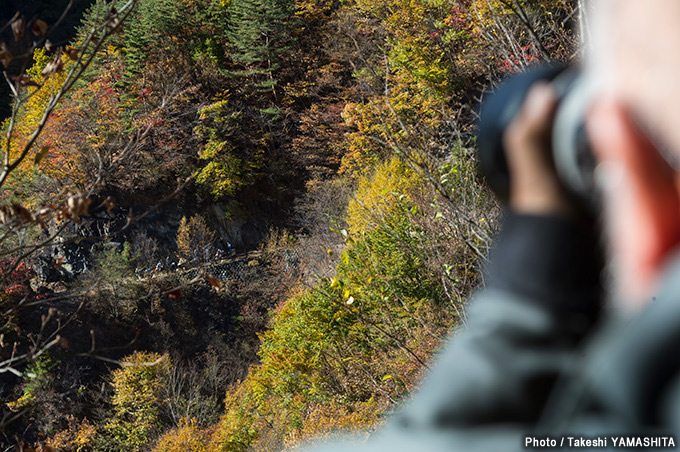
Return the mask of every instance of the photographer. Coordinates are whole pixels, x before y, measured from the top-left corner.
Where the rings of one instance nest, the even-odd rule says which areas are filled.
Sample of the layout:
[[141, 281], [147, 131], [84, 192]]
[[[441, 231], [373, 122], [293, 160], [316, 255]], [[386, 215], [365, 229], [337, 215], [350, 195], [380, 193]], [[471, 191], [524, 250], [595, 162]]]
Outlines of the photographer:
[[[549, 148], [557, 99], [549, 83], [536, 83], [505, 133], [504, 144], [510, 177], [508, 214], [489, 269], [488, 286], [470, 304], [468, 326], [452, 338], [434, 370], [402, 413], [361, 447], [373, 451], [498, 451], [528, 448], [677, 448], [680, 423], [680, 260], [676, 249], [680, 241], [680, 179], [672, 164], [680, 158], [680, 83], [675, 79], [680, 70], [680, 2], [676, 0], [601, 0], [593, 2], [593, 33], [584, 75], [596, 88], [584, 122], [597, 165], [594, 177], [603, 196], [601, 222], [587, 217], [558, 178]], [[604, 242], [610, 274], [605, 298], [601, 276], [603, 267], [600, 241]]]

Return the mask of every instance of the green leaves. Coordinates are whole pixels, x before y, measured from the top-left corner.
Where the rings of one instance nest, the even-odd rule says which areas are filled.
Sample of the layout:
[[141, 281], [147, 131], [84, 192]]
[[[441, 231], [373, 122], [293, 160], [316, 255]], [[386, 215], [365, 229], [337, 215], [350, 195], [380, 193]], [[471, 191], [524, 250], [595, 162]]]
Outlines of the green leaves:
[[[286, 53], [290, 50], [292, 39], [291, 32], [294, 27], [294, 3], [289, 0], [232, 0], [229, 7], [230, 16], [230, 24], [227, 36], [232, 60], [244, 69], [235, 75], [246, 76], [254, 82], [255, 89], [261, 92], [271, 91], [275, 93], [277, 81], [274, 74], [280, 67], [280, 63]], [[266, 114], [279, 113], [274, 110], [267, 109]]]

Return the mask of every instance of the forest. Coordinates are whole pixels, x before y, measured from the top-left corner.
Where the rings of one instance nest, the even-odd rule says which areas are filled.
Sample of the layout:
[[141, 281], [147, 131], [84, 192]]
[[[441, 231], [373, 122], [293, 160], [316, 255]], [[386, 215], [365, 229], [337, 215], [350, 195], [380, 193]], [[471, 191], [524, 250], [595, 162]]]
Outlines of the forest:
[[379, 427], [418, 386], [446, 338], [465, 323], [465, 300], [484, 283], [484, 268], [503, 210], [478, 173], [475, 148], [478, 103], [504, 77], [537, 63], [577, 61], [582, 48], [578, 30], [584, 13], [578, 0], [46, 0], [25, 3], [4, 0], [0, 25], [0, 63], [3, 67], [2, 120], [0, 183], [0, 449], [34, 451], [291, 451], [316, 438], [354, 433], [365, 438]]

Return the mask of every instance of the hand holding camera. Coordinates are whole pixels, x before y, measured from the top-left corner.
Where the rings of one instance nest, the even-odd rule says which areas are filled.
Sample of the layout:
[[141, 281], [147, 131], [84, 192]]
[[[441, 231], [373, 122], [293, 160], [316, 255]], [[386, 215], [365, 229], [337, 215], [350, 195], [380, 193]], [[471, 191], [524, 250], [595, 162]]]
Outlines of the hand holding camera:
[[517, 212], [572, 217], [596, 212], [599, 205], [599, 196], [594, 181], [595, 162], [585, 134], [584, 121], [589, 95], [577, 68], [542, 66], [527, 72], [510, 78], [493, 93], [482, 105], [478, 139], [480, 167], [492, 189]]
[[518, 213], [572, 217], [577, 215], [577, 208], [573, 199], [566, 191], [559, 179], [551, 153], [551, 131], [558, 100], [554, 89], [546, 82], [538, 82], [530, 90], [520, 111], [509, 125], [503, 137], [503, 141], [509, 173], [511, 174], [509, 192], [509, 206]]

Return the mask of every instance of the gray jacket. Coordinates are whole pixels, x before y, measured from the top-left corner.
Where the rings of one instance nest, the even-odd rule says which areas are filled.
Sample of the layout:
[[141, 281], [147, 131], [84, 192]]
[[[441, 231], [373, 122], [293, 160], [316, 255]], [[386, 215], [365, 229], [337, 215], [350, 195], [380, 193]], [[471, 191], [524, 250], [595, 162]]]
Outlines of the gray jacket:
[[680, 431], [680, 256], [669, 264], [664, 284], [657, 297], [641, 313], [626, 319], [602, 318], [600, 273], [602, 268], [596, 241], [590, 232], [568, 222], [549, 218], [510, 215], [507, 220], [489, 268], [488, 288], [480, 292], [469, 305], [467, 326], [454, 334], [431, 374], [402, 412], [394, 417], [386, 428], [361, 445], [339, 445], [339, 450], [393, 451], [514, 451], [529, 448], [573, 449], [589, 446], [621, 449], [620, 437], [628, 437], [624, 444], [646, 447], [679, 444], [673, 433]]

